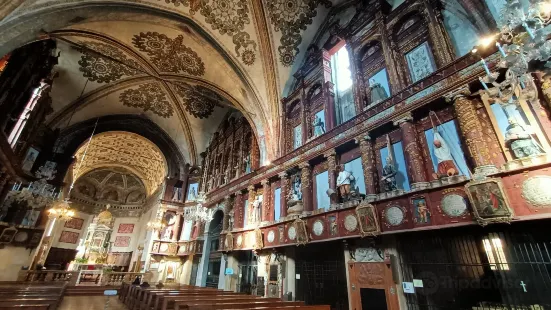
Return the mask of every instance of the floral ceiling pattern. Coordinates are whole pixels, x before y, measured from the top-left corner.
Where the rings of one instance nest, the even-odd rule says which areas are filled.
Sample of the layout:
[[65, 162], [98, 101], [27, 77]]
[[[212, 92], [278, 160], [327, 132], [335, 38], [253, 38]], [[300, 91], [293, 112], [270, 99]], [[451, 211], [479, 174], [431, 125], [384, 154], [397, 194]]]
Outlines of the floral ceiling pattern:
[[101, 83], [107, 83], [121, 79], [124, 76], [132, 76], [138, 73], [139, 64], [135, 61], [127, 57], [122, 51], [115, 47], [105, 43], [89, 41], [90, 42], [79, 42], [80, 47], [76, 48], [82, 54], [81, 58], [78, 62], [81, 72], [83, 72], [83, 76], [94, 82]]
[[328, 8], [333, 4], [328, 0], [266, 0], [266, 5], [268, 14], [275, 31], [282, 33], [278, 50], [281, 63], [285, 66], [291, 66], [294, 62], [295, 58], [300, 51], [298, 47], [302, 43], [301, 31], [306, 29], [308, 25], [312, 24], [313, 19], [317, 14], [317, 7], [321, 4]]
[[131, 88], [124, 91], [120, 94], [119, 99], [123, 105], [136, 108], [141, 108], [145, 112], [150, 111], [164, 118], [172, 116], [174, 112], [173, 108], [167, 99], [166, 93], [164, 91], [158, 83], [153, 82], [151, 83], [146, 83], [138, 85], [137, 88]]
[[180, 83], [176, 85], [177, 92], [182, 99], [186, 110], [195, 117], [200, 119], [209, 117], [214, 110], [215, 106], [219, 106], [223, 99], [216, 93], [205, 87], [198, 85], [193, 86], [186, 83]]
[[241, 58], [246, 65], [252, 65], [255, 61], [256, 57], [255, 53], [257, 45], [255, 41], [250, 39], [250, 34], [244, 31], [246, 25], [251, 23], [249, 15], [250, 12], [247, 0], [164, 0], [168, 3], [171, 3], [178, 7], [182, 5], [186, 7], [190, 7], [190, 14], [193, 15], [198, 12], [205, 17], [205, 21], [212, 26], [213, 30], [218, 30], [220, 34], [231, 36], [235, 47], [236, 55]]
[[149, 56], [151, 61], [161, 72], [180, 73], [185, 73], [196, 76], [202, 76], [205, 72], [205, 65], [202, 60], [195, 51], [183, 44], [184, 36], [178, 35], [174, 40], [165, 35], [155, 32], [142, 33], [138, 35], [135, 35], [132, 40], [135, 47]]

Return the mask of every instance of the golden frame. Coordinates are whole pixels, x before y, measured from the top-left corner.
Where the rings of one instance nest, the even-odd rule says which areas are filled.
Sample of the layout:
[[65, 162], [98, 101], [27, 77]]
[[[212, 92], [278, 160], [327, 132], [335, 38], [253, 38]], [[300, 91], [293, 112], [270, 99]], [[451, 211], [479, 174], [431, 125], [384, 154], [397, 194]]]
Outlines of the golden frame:
[[468, 196], [472, 209], [473, 214], [476, 220], [480, 225], [485, 226], [492, 223], [510, 223], [514, 215], [513, 211], [510, 207], [509, 201], [500, 178], [491, 178], [480, 181], [474, 181], [470, 182], [465, 185], [465, 190]]
[[381, 233], [380, 225], [378, 219], [375, 207], [371, 204], [364, 200], [360, 204], [355, 210], [356, 215], [359, 223], [359, 229], [361, 237], [370, 236], [375, 236]]
[[261, 229], [259, 228], [257, 228], [254, 230], [255, 238], [254, 250], [259, 250], [263, 248], [264, 247], [263, 240], [263, 234]]
[[295, 227], [297, 233], [296, 236], [296, 241], [297, 245], [304, 245], [309, 242], [308, 234], [305, 221], [301, 219], [296, 219], [293, 224]]
[[225, 244], [228, 244], [226, 245], [224, 250], [227, 251], [232, 251], [233, 249], [233, 235], [231, 233], [227, 233], [226, 235]]

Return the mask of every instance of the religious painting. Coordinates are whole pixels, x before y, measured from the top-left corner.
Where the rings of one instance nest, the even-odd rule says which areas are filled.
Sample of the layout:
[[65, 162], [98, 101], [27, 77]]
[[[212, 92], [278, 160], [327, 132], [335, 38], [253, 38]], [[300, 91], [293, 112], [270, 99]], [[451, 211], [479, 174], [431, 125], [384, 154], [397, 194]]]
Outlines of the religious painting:
[[153, 245], [152, 250], [153, 253], [158, 253], [159, 251], [160, 244], [159, 242], [155, 242]]
[[338, 234], [338, 226], [337, 217], [334, 215], [330, 215], [329, 217], [328, 215], [329, 225], [329, 233], [331, 237], [337, 236]]
[[510, 209], [508, 200], [505, 193], [501, 180], [496, 178], [492, 178], [481, 181], [471, 182], [465, 185], [466, 191], [472, 206], [474, 215], [479, 223], [484, 226], [490, 223], [510, 222], [513, 216], [512, 210]]
[[198, 196], [198, 183], [193, 183], [188, 186], [188, 190], [186, 200], [186, 202], [189, 202], [196, 201]]
[[70, 231], [62, 231], [61, 236], [60, 234], [59, 242], [64, 243], [76, 244], [78, 243], [79, 233]]
[[296, 243], [300, 245], [304, 245], [304, 244], [308, 243], [309, 239], [308, 238], [308, 234], [305, 221], [301, 219], [296, 219], [292, 226], [294, 226], [296, 230]]
[[122, 223], [118, 225], [120, 226], [119, 227], [117, 232], [121, 234], [131, 234], [133, 231], [135, 224], [127, 223]]
[[81, 230], [84, 222], [84, 220], [80, 218], [73, 218], [65, 222], [64, 227], [67, 228], [78, 230]]
[[357, 217], [359, 220], [360, 234], [362, 237], [368, 235], [376, 235], [380, 233], [380, 229], [376, 213], [375, 207], [363, 200], [362, 202], [355, 210]]
[[293, 148], [295, 149], [301, 146], [302, 144], [302, 125], [300, 124], [293, 128]]
[[161, 239], [164, 240], [170, 240], [175, 232], [174, 230], [174, 226], [179, 215], [172, 211], [166, 211], [163, 216], [163, 220], [162, 221], [164, 225], [164, 227], [161, 231]]
[[437, 118], [434, 121], [434, 127], [425, 131], [425, 136], [433, 165], [434, 173], [432, 174], [434, 179], [438, 179], [455, 176], [464, 176], [469, 178], [470, 174], [465, 158], [464, 154], [461, 148], [461, 143], [454, 120], [449, 121], [445, 123], [439, 124]]
[[116, 236], [114, 244], [114, 247], [128, 247], [130, 244], [131, 237], [129, 236]]
[[1, 235], [0, 236], [0, 243], [11, 243], [15, 236], [18, 230], [16, 228], [12, 227], [11, 227], [3, 230]]
[[414, 220], [416, 224], [430, 224], [431, 222], [431, 217], [432, 215], [428, 207], [427, 202], [424, 196], [418, 196], [411, 199], [411, 201], [413, 206], [414, 214]]
[[325, 124], [325, 112], [323, 109], [314, 114], [312, 122], [312, 137], [316, 137], [326, 133]]
[[432, 74], [435, 70], [435, 66], [433, 58], [428, 42], [423, 42], [423, 43], [416, 47], [405, 55], [409, 70], [412, 82], [414, 83]]
[[29, 147], [26, 154], [21, 166], [22, 170], [26, 172], [30, 173], [37, 158], [40, 152], [36, 149], [32, 147]]

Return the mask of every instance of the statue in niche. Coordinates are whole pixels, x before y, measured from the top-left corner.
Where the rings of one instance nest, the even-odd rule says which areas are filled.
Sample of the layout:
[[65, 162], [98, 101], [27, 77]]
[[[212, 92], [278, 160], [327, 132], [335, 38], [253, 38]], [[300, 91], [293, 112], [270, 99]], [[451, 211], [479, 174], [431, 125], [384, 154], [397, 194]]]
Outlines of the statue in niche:
[[196, 191], [194, 187], [191, 187], [188, 196], [188, 200], [191, 201], [196, 201], [197, 199], [197, 195]]
[[296, 175], [292, 183], [292, 188], [290, 194], [290, 199], [293, 201], [300, 201], [302, 200], [301, 181], [300, 176]]
[[165, 230], [163, 234], [163, 238], [162, 239], [166, 240], [170, 240], [172, 236], [174, 225], [176, 221], [176, 216], [174, 213], [168, 212], [167, 212], [164, 217], [166, 224]]
[[507, 146], [511, 149], [516, 160], [517, 159], [539, 155], [544, 153], [542, 148], [532, 136], [532, 134], [517, 122], [517, 120], [512, 117], [508, 119], [509, 125], [506, 130], [505, 135], [505, 142]]
[[433, 141], [434, 149], [434, 154], [437, 159], [437, 171], [433, 175], [434, 178], [437, 179], [454, 176], [459, 174], [459, 171], [454, 161], [450, 150], [448, 145], [442, 136], [437, 132], [436, 128], [434, 128], [434, 137]]
[[181, 201], [181, 193], [182, 189], [178, 187], [173, 187], [173, 194], [172, 201]]
[[261, 214], [262, 196], [258, 195], [259, 196], [256, 196], [254, 201], [252, 204], [252, 210], [251, 223], [257, 223], [259, 222], [261, 218]]
[[355, 179], [351, 172], [345, 170], [343, 165], [340, 165], [337, 167], [338, 175], [336, 183], [338, 190], [342, 200], [346, 201], [350, 200], [351, 196], [351, 184]]
[[228, 216], [229, 217], [228, 222], [228, 231], [232, 231], [234, 226], [234, 210], [230, 210], [232, 211], [229, 211]]
[[397, 171], [393, 163], [392, 156], [391, 158], [390, 156], [386, 158], [386, 164], [383, 169], [382, 173], [383, 177], [381, 179], [381, 183], [383, 187], [383, 191], [385, 192], [389, 192], [395, 190], [397, 190], [397, 186], [396, 177]]
[[324, 122], [317, 116], [319, 115], [315, 115], [314, 118], [314, 120], [312, 124], [314, 129], [314, 135], [312, 136], [316, 137], [321, 135], [325, 133]]
[[251, 171], [251, 158], [250, 154], [247, 154], [244, 159], [245, 174], [246, 173], [250, 173]]
[[299, 175], [296, 175], [292, 181], [291, 188], [289, 192], [288, 197], [287, 207], [288, 215], [297, 214], [301, 214], [304, 209], [302, 202], [302, 197], [301, 180]]
[[370, 88], [371, 92], [370, 93], [371, 98], [370, 104], [375, 104], [384, 100], [388, 98], [388, 95], [386, 91], [382, 86], [381, 84], [374, 81], [375, 80], [370, 80]]

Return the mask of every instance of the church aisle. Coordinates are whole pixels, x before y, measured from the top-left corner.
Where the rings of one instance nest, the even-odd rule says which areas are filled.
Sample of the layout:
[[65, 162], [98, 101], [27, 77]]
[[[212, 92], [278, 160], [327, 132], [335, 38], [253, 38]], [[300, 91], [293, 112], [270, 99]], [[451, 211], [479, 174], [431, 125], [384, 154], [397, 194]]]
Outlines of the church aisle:
[[[71, 310], [75, 309], [84, 310], [103, 310], [105, 307], [105, 302], [107, 297], [103, 296], [65, 296], [58, 310]], [[120, 310], [127, 309], [122, 302], [118, 300], [118, 297], [114, 296], [110, 297], [109, 304], [108, 310]]]

